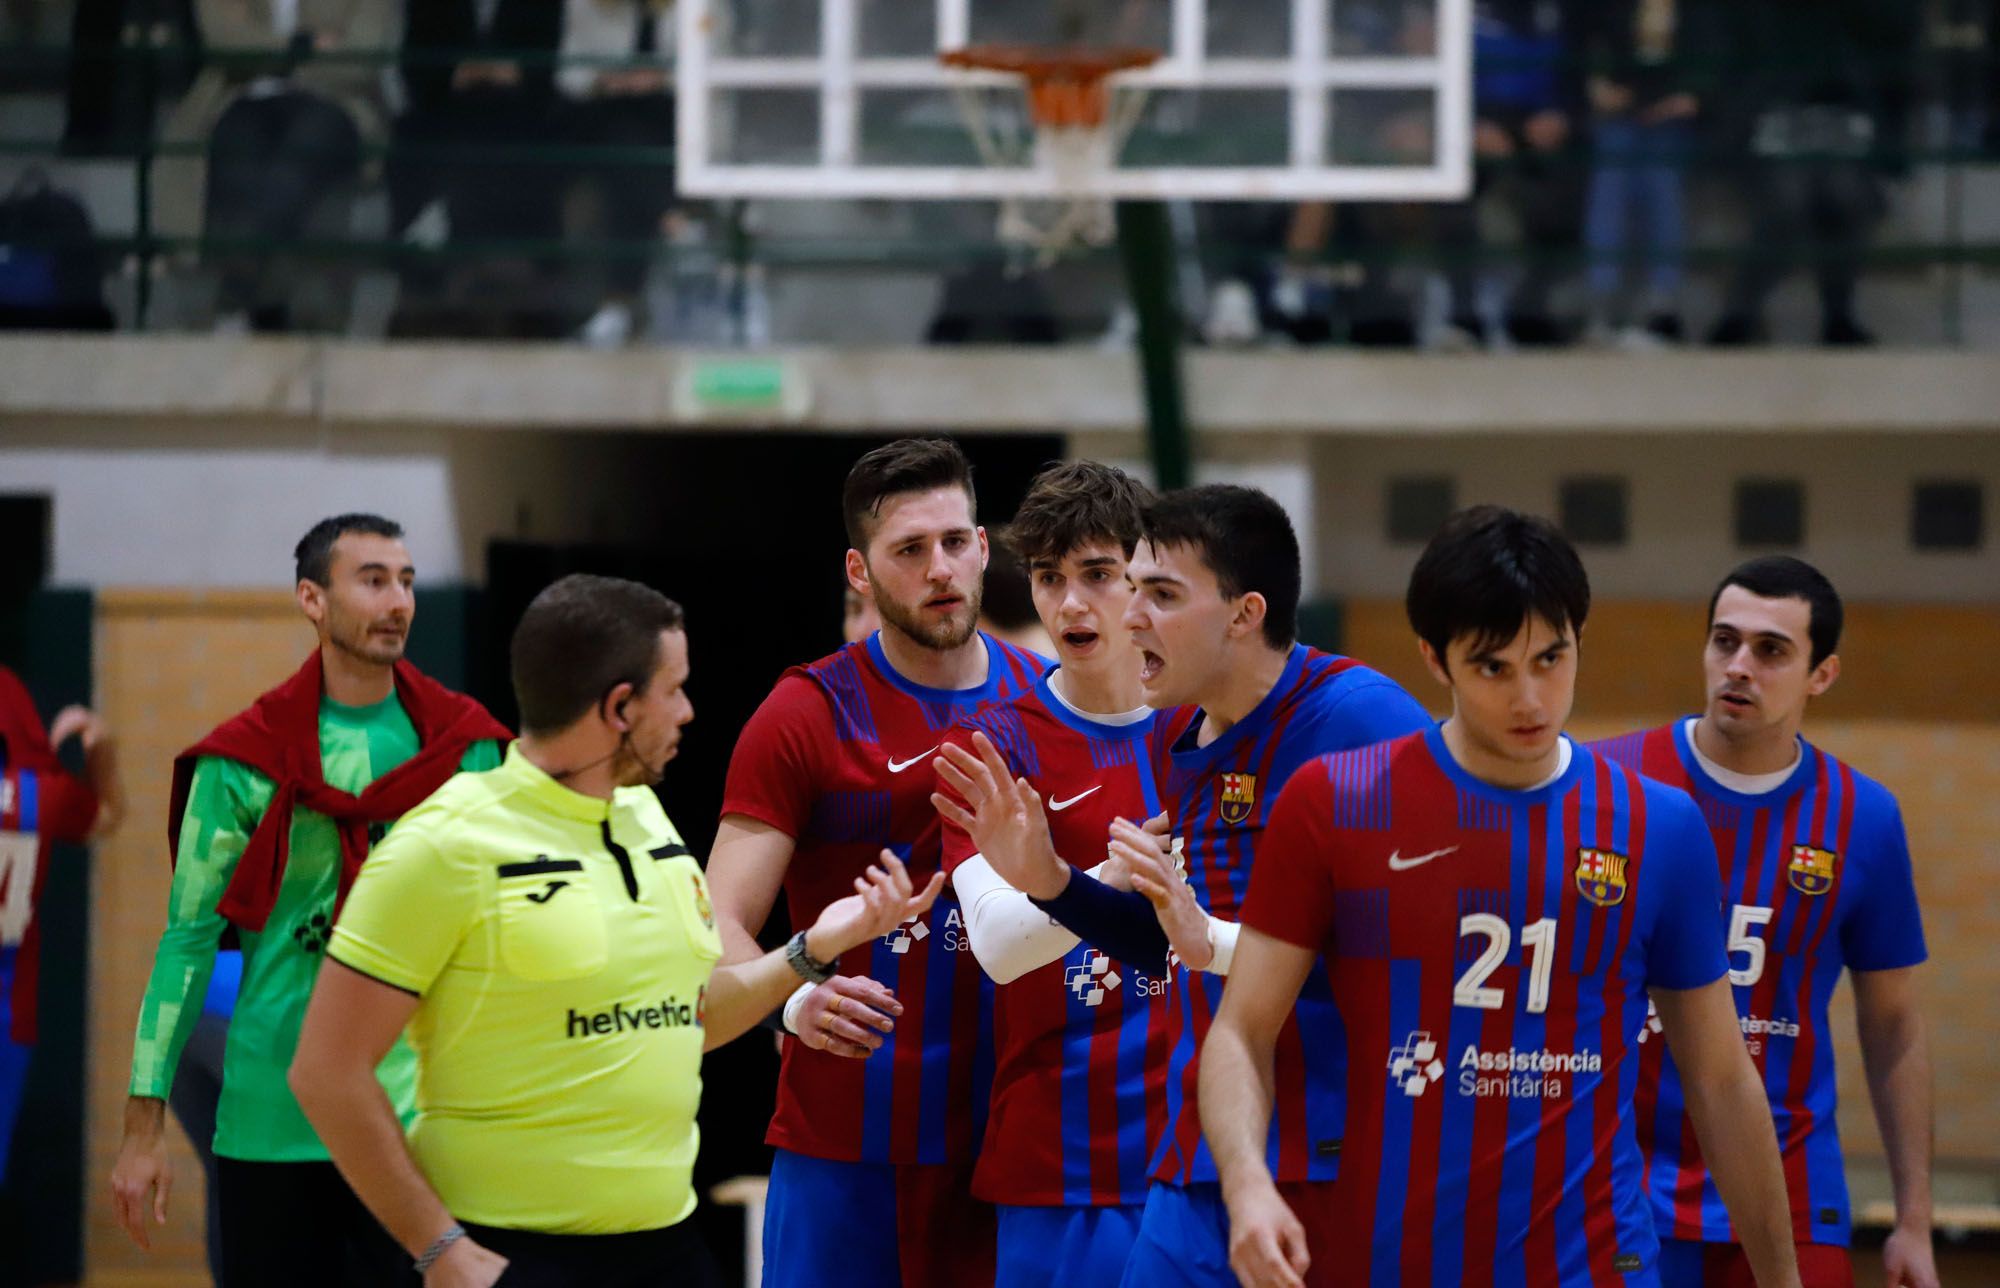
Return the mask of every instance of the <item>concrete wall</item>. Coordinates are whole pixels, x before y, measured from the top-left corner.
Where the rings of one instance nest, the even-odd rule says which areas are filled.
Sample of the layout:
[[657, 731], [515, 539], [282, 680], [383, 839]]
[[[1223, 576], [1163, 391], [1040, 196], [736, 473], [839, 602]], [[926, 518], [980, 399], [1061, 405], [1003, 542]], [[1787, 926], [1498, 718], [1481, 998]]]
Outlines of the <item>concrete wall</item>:
[[[1397, 597], [1420, 547], [1386, 538], [1387, 484], [1401, 475], [1450, 477], [1462, 504], [1488, 500], [1553, 514], [1560, 479], [1570, 474], [1617, 474], [1630, 481], [1630, 538], [1624, 547], [1585, 549], [1596, 591], [1606, 599], [1703, 596], [1722, 571], [1749, 554], [1732, 540], [1733, 488], [1741, 478], [1796, 478], [1807, 490], [1806, 544], [1797, 552], [1823, 566], [1850, 599], [1989, 604], [2000, 599], [2000, 437], [1970, 434], [1821, 436], [1676, 434], [1599, 436], [1468, 435], [1415, 439], [1244, 434], [1206, 439], [1197, 478], [1262, 486], [1286, 504], [1304, 541], [1306, 585], [1320, 596]], [[291, 545], [314, 519], [349, 508], [379, 511], [404, 522], [425, 580], [482, 582], [484, 547], [495, 536], [587, 541], [645, 530], [648, 480], [634, 465], [634, 436], [552, 430], [496, 432], [462, 428], [177, 421], [136, 424], [123, 417], [0, 421], [0, 492], [46, 492], [54, 498], [54, 582], [73, 586], [253, 587], [287, 585]], [[1984, 485], [1989, 534], [1983, 550], [1917, 553], [1909, 543], [1910, 484], [1939, 477], [1975, 479]], [[1072, 453], [1112, 461], [1147, 476], [1136, 435], [1097, 432], [1072, 436]]]
[[644, 479], [621, 467], [624, 444], [618, 436], [576, 437], [553, 431], [497, 434], [429, 427], [395, 429], [256, 421], [134, 423], [124, 418], [98, 417], [54, 422], [22, 418], [0, 423], [0, 492], [48, 493], [53, 499], [53, 582], [66, 585], [197, 588], [289, 587], [293, 546], [312, 521], [350, 509], [380, 512], [404, 524], [422, 579], [431, 583], [483, 582], [485, 544], [498, 536], [565, 541], [615, 537], [640, 519], [645, 508]]
[[[1727, 568], [1753, 554], [1733, 542], [1734, 488], [1741, 479], [1796, 479], [1806, 495], [1805, 544], [1794, 553], [1821, 566], [1849, 599], [1989, 603], [2000, 599], [2000, 539], [1993, 534], [2000, 507], [2000, 437], [1971, 433], [1917, 435], [1861, 434], [1683, 433], [1607, 434], [1587, 438], [1543, 434], [1461, 435], [1433, 438], [1321, 438], [1312, 443], [1321, 592], [1352, 596], [1399, 596], [1421, 546], [1389, 542], [1385, 528], [1388, 482], [1398, 476], [1445, 476], [1455, 481], [1458, 503], [1495, 502], [1553, 516], [1560, 479], [1574, 475], [1619, 475], [1629, 480], [1629, 540], [1619, 548], [1591, 547], [1583, 551], [1596, 593], [1605, 597], [1704, 597]], [[1937, 478], [1975, 479], [1984, 485], [1987, 532], [1983, 550], [1965, 552], [1917, 552], [1910, 544], [1911, 484]]]

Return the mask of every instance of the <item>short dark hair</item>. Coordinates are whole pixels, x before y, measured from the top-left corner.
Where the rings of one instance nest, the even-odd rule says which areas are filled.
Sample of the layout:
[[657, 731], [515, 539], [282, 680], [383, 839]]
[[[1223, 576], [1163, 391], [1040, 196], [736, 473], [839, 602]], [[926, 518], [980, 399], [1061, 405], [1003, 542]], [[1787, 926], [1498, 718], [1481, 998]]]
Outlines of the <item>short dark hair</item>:
[[1406, 594], [1406, 611], [1413, 630], [1443, 661], [1451, 642], [1471, 635], [1475, 651], [1491, 648], [1512, 640], [1532, 615], [1559, 629], [1581, 632], [1591, 604], [1588, 576], [1572, 544], [1550, 520], [1494, 505], [1480, 505], [1454, 512], [1426, 546], [1412, 572]]
[[350, 533], [378, 536], [391, 539], [400, 539], [405, 535], [401, 525], [380, 515], [356, 512], [338, 515], [319, 520], [295, 545], [295, 581], [311, 581], [323, 587], [330, 577], [333, 547], [340, 536]]
[[551, 734], [572, 725], [617, 685], [629, 682], [642, 691], [659, 663], [660, 632], [684, 628], [684, 613], [677, 603], [648, 586], [624, 579], [586, 574], [569, 574], [543, 589], [530, 603], [511, 637], [510, 672], [524, 733]]
[[1156, 497], [1142, 512], [1142, 535], [1152, 546], [1190, 548], [1216, 577], [1223, 597], [1234, 598], [1253, 592], [1263, 595], [1267, 606], [1262, 628], [1265, 641], [1276, 649], [1288, 646], [1296, 639], [1297, 610], [1301, 592], [1300, 547], [1290, 519], [1276, 500], [1256, 488], [1210, 483], [1168, 492]]
[[891, 497], [951, 486], [962, 487], [976, 515], [976, 500], [972, 465], [960, 447], [948, 438], [904, 438], [867, 452], [851, 467], [844, 484], [842, 496], [843, 518], [850, 546], [864, 552], [871, 534], [870, 522], [878, 517], [882, 504]]
[[1118, 468], [1091, 461], [1074, 461], [1050, 465], [1035, 477], [1014, 518], [1001, 534], [1001, 542], [1031, 571], [1038, 563], [1055, 564], [1072, 551], [1094, 542], [1116, 544], [1129, 559], [1141, 534], [1142, 514], [1152, 495], [1142, 484]]
[[1039, 625], [1040, 620], [1034, 604], [1031, 577], [1024, 564], [1002, 545], [990, 549], [989, 561], [983, 575], [979, 614], [991, 625], [1003, 631], [1012, 631]]
[[1810, 665], [1815, 667], [1837, 650], [1844, 625], [1843, 601], [1829, 579], [1814, 566], [1790, 555], [1771, 555], [1752, 559], [1737, 566], [1719, 582], [1708, 603], [1708, 623], [1712, 627], [1720, 595], [1733, 584], [1763, 598], [1789, 598], [1804, 600], [1809, 608]]

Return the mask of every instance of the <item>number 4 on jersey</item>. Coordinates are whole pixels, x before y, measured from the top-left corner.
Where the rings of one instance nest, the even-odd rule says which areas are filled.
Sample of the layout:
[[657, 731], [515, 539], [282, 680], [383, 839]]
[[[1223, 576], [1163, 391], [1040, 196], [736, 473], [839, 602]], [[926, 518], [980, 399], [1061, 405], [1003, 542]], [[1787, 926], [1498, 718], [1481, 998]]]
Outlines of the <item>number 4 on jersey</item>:
[[18, 946], [24, 938], [32, 912], [32, 902], [40, 839], [34, 833], [0, 832], [0, 947]]

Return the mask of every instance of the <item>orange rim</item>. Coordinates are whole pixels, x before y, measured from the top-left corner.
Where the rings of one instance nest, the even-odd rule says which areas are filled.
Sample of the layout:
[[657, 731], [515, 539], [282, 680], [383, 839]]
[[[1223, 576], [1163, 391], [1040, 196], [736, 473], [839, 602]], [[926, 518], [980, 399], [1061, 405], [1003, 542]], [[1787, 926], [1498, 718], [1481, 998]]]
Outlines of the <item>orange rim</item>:
[[1103, 81], [1112, 74], [1147, 67], [1160, 60], [1160, 51], [1136, 47], [1107, 48], [990, 44], [943, 52], [939, 57], [943, 65], [965, 69], [994, 71], [1021, 76], [1026, 83], [1029, 113], [1036, 126], [1061, 128], [1100, 128], [1106, 120], [1109, 99]]

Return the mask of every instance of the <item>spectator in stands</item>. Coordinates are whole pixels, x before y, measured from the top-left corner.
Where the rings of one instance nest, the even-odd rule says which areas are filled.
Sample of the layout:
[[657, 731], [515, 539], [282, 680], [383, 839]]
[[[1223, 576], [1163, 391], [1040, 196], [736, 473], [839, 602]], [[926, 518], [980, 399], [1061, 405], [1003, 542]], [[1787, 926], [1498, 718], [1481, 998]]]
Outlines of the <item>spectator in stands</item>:
[[9, 0], [15, 15], [15, 36], [24, 47], [56, 40], [42, 16], [52, 11], [70, 24], [66, 64], [31, 55], [0, 73], [11, 94], [29, 90], [52, 69], [67, 81], [63, 141], [64, 155], [118, 157], [130, 151], [133, 141], [153, 134], [157, 109], [185, 93], [194, 77], [200, 51], [192, 0], [74, 0], [74, 4], [50, 5], [34, 0]]
[[104, 297], [102, 260], [95, 227], [84, 204], [76, 195], [55, 186], [41, 165], [30, 165], [0, 199], [0, 330], [25, 329], [110, 331], [116, 322]]
[[[561, 36], [562, 7], [548, 0], [405, 0], [401, 72], [407, 106], [394, 125], [396, 147], [389, 168], [393, 230], [414, 242], [551, 241], [557, 235], [554, 170], [547, 158], [516, 159], [509, 148], [549, 143], [555, 55]], [[536, 266], [519, 258], [483, 256], [445, 262], [441, 271], [408, 271], [403, 278], [405, 308], [443, 286], [447, 296], [488, 295], [497, 275], [509, 300], [482, 299], [486, 306], [517, 312], [542, 294]]]
[[1744, 345], [1768, 340], [1762, 308], [1771, 289], [1785, 276], [1802, 248], [1814, 262], [1820, 299], [1822, 344], [1850, 347], [1874, 342], [1855, 317], [1855, 288], [1869, 238], [1887, 208], [1882, 175], [1900, 173], [1906, 163], [1912, 72], [1924, 8], [1904, 0], [1762, 0], [1726, 5], [1725, 45], [1733, 57], [1728, 71], [1731, 142], [1747, 162], [1742, 191], [1750, 212], [1751, 231], [1722, 317], [1709, 338], [1716, 345]]
[[[1474, 45], [1475, 151], [1478, 195], [1493, 194], [1518, 223], [1522, 263], [1518, 280], [1505, 306], [1505, 330], [1517, 344], [1557, 344], [1568, 337], [1555, 318], [1552, 297], [1578, 241], [1581, 192], [1572, 146], [1581, 100], [1581, 80], [1566, 37], [1564, 15], [1554, 0], [1478, 0], [1475, 6]], [[1438, 241], [1449, 262], [1461, 265], [1479, 261], [1483, 236], [1474, 202], [1438, 206]], [[1477, 341], [1485, 341], [1488, 328], [1477, 308], [1469, 312], [1463, 280], [1454, 292], [1452, 328]]]
[[[1417, 205], [1350, 205], [1331, 212], [1307, 204], [1295, 213], [1286, 242], [1294, 264], [1308, 249], [1331, 244], [1344, 265], [1333, 273], [1325, 293], [1334, 312], [1330, 328], [1313, 321], [1315, 306], [1296, 312], [1298, 273], [1281, 273], [1272, 297], [1279, 327], [1304, 340], [1323, 330], [1361, 345], [1406, 347], [1428, 337], [1447, 347], [1478, 347], [1492, 339], [1483, 287], [1498, 279], [1497, 258], [1486, 251], [1487, 225], [1496, 216], [1517, 224], [1521, 265], [1499, 321], [1515, 343], [1534, 345], [1560, 343], [1570, 331], [1555, 318], [1553, 295], [1578, 239], [1581, 190], [1571, 145], [1582, 94], [1562, 10], [1553, 0], [1478, 0], [1474, 25], [1475, 191], [1467, 201]], [[1392, 32], [1395, 54], [1432, 55], [1436, 34], [1423, 14], [1373, 25], [1373, 39], [1350, 13], [1340, 41], [1344, 53], [1371, 53]], [[1376, 159], [1424, 161], [1431, 153], [1429, 118], [1424, 113], [1392, 112], [1366, 127]], [[1404, 266], [1427, 253], [1440, 263], [1449, 292], [1448, 322], [1436, 336], [1421, 337], [1421, 287]], [[1370, 160], [1336, 135], [1336, 149], [1346, 161]]]
[[[1286, 236], [1287, 260], [1277, 274], [1270, 295], [1271, 329], [1299, 343], [1342, 342], [1363, 348], [1412, 348], [1422, 341], [1424, 270], [1429, 263], [1437, 219], [1434, 211], [1421, 203], [1308, 203], [1294, 207]], [[1473, 307], [1475, 276], [1471, 260], [1459, 259], [1445, 266], [1455, 310], [1470, 316]]]
[[[671, 80], [675, 34], [671, 0], [566, 0], [557, 87], [563, 99], [564, 137], [586, 146], [667, 149], [674, 143], [674, 108]], [[580, 333], [587, 342], [602, 346], [622, 345], [633, 333], [635, 311], [650, 258], [645, 248], [662, 239], [675, 193], [672, 161], [664, 156], [640, 161], [622, 157], [585, 163], [563, 206], [565, 236], [583, 244], [598, 304]]]
[[[1684, 336], [1680, 310], [1686, 232], [1685, 167], [1694, 144], [1694, 121], [1709, 90], [1709, 76], [1721, 51], [1713, 40], [1713, 0], [1591, 0], [1576, 7], [1573, 35], [1585, 54], [1593, 162], [1586, 203], [1585, 239], [1589, 254], [1590, 330], [1593, 340], [1642, 349], [1680, 341]], [[1644, 285], [1638, 309], [1626, 308], [1623, 299], [1628, 258], [1640, 249]]]
[[313, 280], [325, 288], [322, 299], [307, 300], [297, 257], [271, 247], [303, 238], [346, 238], [351, 227], [353, 194], [369, 173], [362, 148], [383, 139], [387, 117], [384, 67], [364, 55], [391, 49], [397, 20], [393, 0], [197, 0], [197, 15], [204, 43], [214, 55], [167, 126], [168, 141], [208, 141], [206, 176], [199, 165], [162, 166], [160, 225], [171, 236], [192, 226], [198, 193], [207, 238], [249, 244], [217, 247], [213, 257], [221, 273], [217, 310], [225, 329], [283, 330], [295, 324], [318, 328], [344, 325], [345, 285], [353, 266], [344, 262], [318, 266]]

